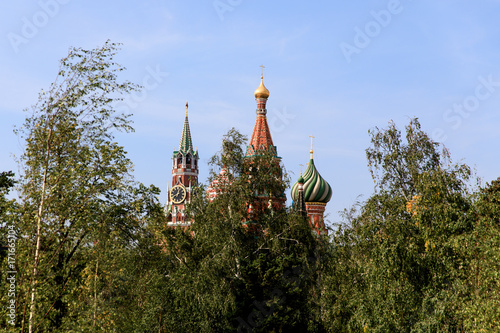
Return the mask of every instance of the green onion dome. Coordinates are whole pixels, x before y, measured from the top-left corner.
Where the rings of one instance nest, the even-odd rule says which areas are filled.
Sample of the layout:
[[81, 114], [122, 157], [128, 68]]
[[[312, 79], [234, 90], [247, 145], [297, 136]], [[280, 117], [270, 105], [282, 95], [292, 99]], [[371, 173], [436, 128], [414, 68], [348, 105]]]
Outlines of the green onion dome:
[[299, 187], [302, 185], [303, 186], [304, 196], [305, 202], [317, 202], [326, 203], [330, 201], [332, 194], [332, 190], [330, 186], [321, 176], [314, 165], [314, 161], [311, 153], [311, 158], [307, 168], [303, 175], [298, 179], [296, 183], [292, 186], [291, 193], [292, 200], [296, 201], [298, 198]]
[[[297, 189], [303, 189], [303, 185], [305, 182], [303, 176], [302, 178], [302, 173], [296, 183], [298, 185]], [[302, 188], [300, 188], [301, 186], [302, 184]]]

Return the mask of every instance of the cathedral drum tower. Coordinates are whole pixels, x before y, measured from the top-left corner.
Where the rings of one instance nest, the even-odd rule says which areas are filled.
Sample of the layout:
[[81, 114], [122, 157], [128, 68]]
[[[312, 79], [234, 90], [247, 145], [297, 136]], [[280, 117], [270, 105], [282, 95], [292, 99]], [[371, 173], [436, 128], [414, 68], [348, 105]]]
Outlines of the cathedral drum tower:
[[[266, 106], [270, 93], [263, 83], [263, 72], [264, 66], [261, 66], [261, 81], [259, 87], [255, 90], [254, 94], [257, 105], [256, 114], [256, 120], [250, 141], [247, 147], [245, 158], [248, 163], [252, 163], [253, 158], [262, 154], [265, 152], [270, 153], [273, 158], [275, 163], [279, 165], [281, 161], [281, 157], [278, 156], [277, 149], [273, 142], [266, 115], [267, 115], [267, 111]], [[284, 193], [278, 197], [270, 197], [264, 193], [259, 193], [256, 195], [262, 198], [258, 204], [259, 207], [252, 207], [252, 210], [261, 210], [265, 207], [272, 207], [275, 209], [284, 208], [286, 197]], [[282, 174], [277, 175], [277, 177], [281, 180]]]
[[189, 125], [188, 116], [188, 103], [186, 103], [186, 114], [180, 142], [179, 149], [173, 152], [172, 159], [173, 163], [172, 172], [172, 186], [168, 191], [168, 198], [166, 206], [167, 222], [167, 226], [179, 226], [186, 227], [191, 225], [191, 221], [187, 219], [185, 212], [186, 204], [190, 202], [193, 188], [197, 183], [199, 171], [198, 167], [199, 157], [198, 151], [193, 149], [193, 147]]
[[[254, 93], [257, 106], [256, 113], [256, 119], [251, 138], [247, 147], [244, 159], [246, 163], [253, 164], [256, 157], [269, 153], [272, 157], [274, 162], [279, 165], [281, 160], [277, 153], [277, 147], [274, 145], [266, 116], [267, 114], [266, 104], [270, 95], [269, 91], [265, 86], [263, 80], [263, 72], [264, 66], [261, 66], [261, 73], [260, 84]], [[284, 193], [278, 197], [274, 197], [267, 193], [255, 193], [255, 196], [259, 199], [254, 202], [255, 206], [252, 204], [248, 204], [248, 219], [244, 224], [253, 221], [254, 213], [263, 211], [267, 208], [279, 209], [284, 208], [286, 197]], [[209, 200], [214, 200], [221, 192], [225, 191], [226, 186], [231, 184], [231, 178], [225, 166], [208, 187], [207, 193]], [[281, 181], [281, 173], [276, 175]]]
[[312, 135], [311, 140], [310, 160], [307, 168], [303, 175], [300, 176], [296, 183], [292, 186], [291, 195], [293, 201], [299, 211], [303, 210], [303, 206], [305, 203], [305, 208], [310, 225], [319, 234], [326, 234], [327, 232], [324, 221], [324, 214], [326, 205], [330, 200], [332, 196], [332, 190], [329, 184], [321, 177], [314, 164], [312, 144]]

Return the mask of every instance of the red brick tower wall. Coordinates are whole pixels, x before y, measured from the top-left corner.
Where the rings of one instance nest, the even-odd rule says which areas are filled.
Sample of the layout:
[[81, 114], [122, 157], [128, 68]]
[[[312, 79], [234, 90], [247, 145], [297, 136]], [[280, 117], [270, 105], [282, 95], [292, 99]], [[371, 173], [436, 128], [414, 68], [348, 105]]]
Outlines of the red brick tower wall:
[[324, 223], [324, 214], [326, 206], [326, 203], [314, 202], [306, 202], [306, 207], [307, 215], [309, 219], [309, 222], [312, 228], [319, 234], [328, 234]]

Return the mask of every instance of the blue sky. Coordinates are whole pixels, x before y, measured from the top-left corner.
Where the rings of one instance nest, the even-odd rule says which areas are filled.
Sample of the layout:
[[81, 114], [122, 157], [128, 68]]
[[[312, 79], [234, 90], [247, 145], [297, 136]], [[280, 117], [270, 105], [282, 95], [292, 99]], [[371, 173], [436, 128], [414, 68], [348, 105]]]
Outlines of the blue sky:
[[366, 165], [365, 150], [370, 145], [368, 130], [376, 126], [385, 127], [392, 118], [402, 130], [411, 117], [418, 117], [424, 129], [450, 150], [454, 161], [462, 161], [476, 168], [478, 175], [486, 182], [498, 178], [500, 126], [500, 0], [441, 0], [290, 1], [232, 0], [173, 1], [162, 0], [124, 1], [40, 0], [36, 1], [12, 1], [2, 4], [0, 15], [0, 141], [0, 170], [18, 170], [12, 156], [22, 153], [22, 144], [12, 132], [13, 126], [22, 124], [25, 114], [21, 111], [35, 103], [40, 89], [47, 88], [55, 78], [59, 59], [66, 55], [70, 46], [92, 48], [103, 44], [107, 39], [124, 44], [117, 60], [128, 69], [124, 77], [141, 85], [146, 79], [155, 84], [142, 94], [131, 98], [126, 108], [134, 114], [136, 133], [118, 136], [135, 165], [135, 179], [146, 184], [154, 184], [163, 190], [162, 201], [171, 175], [171, 152], [178, 146], [182, 128], [185, 102], [189, 101], [192, 138], [201, 155], [201, 178], [204, 182], [209, 172], [205, 161], [219, 149], [221, 136], [233, 127], [250, 136], [255, 122], [255, 102], [253, 94], [259, 83], [260, 65], [265, 65], [265, 83], [271, 94], [268, 103], [268, 117], [274, 141], [294, 182], [300, 173], [299, 164], [307, 164], [309, 157], [309, 135], [314, 135], [315, 166], [335, 191], [327, 207], [330, 223], [339, 220], [338, 211], [350, 206], [360, 194], [365, 199], [373, 192], [373, 183]]

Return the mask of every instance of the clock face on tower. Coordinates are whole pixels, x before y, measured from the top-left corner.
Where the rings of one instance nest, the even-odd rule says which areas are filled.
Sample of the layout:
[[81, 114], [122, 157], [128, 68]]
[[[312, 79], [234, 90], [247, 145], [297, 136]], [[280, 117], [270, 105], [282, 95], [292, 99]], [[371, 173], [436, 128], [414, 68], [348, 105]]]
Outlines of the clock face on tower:
[[175, 185], [170, 191], [170, 197], [173, 203], [178, 204], [184, 201], [186, 197], [186, 191], [183, 185]]

